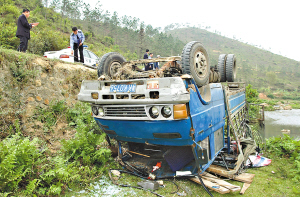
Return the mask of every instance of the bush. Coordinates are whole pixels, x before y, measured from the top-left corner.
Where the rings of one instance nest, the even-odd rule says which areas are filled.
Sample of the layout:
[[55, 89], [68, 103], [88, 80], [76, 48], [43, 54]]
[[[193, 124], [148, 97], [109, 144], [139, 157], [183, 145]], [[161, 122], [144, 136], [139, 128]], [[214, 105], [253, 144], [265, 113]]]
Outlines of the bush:
[[14, 135], [10, 138], [5, 138], [0, 144], [0, 192], [11, 192], [16, 191], [19, 186], [27, 185], [30, 181], [37, 177], [35, 176], [40, 173], [41, 166], [44, 161], [43, 155], [43, 151], [36, 148], [39, 147], [39, 142], [37, 138], [35, 138], [31, 141], [27, 138], [22, 138], [18, 135]]
[[297, 141], [288, 135], [284, 134], [282, 138], [281, 136], [269, 138], [266, 142], [266, 149], [271, 157], [280, 157], [287, 158], [294, 163], [295, 167], [295, 168], [291, 170], [291, 173], [295, 181], [300, 181], [300, 141]]
[[67, 36], [57, 31], [48, 30], [46, 28], [39, 31], [31, 33], [31, 39], [30, 39], [28, 48], [29, 52], [36, 54], [42, 55], [46, 51], [56, 51], [61, 49], [66, 48], [69, 46], [69, 40]]
[[249, 83], [246, 87], [246, 97], [248, 101], [248, 102], [252, 102], [257, 100], [258, 96], [258, 91], [256, 89], [252, 89], [252, 85], [250, 84]]
[[70, 109], [66, 106], [64, 101], [58, 101], [50, 104], [48, 108], [36, 111], [41, 115], [46, 114], [45, 122], [53, 123], [58, 116], [68, 118], [70, 125], [76, 127], [77, 133], [73, 139], [63, 141], [61, 151], [56, 155], [52, 155], [47, 149], [43, 142], [34, 137], [33, 141], [18, 134], [4, 140], [0, 142], [0, 193], [5, 195], [12, 194], [18, 196], [50, 196], [59, 195], [69, 187], [87, 186], [95, 178], [105, 171], [109, 160], [111, 160], [109, 149], [101, 148], [100, 145], [104, 140], [104, 136], [90, 114], [90, 105], [83, 103], [79, 103]]
[[109, 158], [111, 153], [109, 149], [100, 149], [99, 144], [104, 141], [105, 135], [100, 133], [102, 133], [100, 129], [96, 124], [93, 118], [90, 114], [90, 105], [86, 103], [77, 103], [75, 107], [69, 110], [67, 114], [67, 117], [70, 122], [72, 126], [76, 126], [77, 131], [76, 135], [74, 139], [68, 141], [62, 140], [63, 147], [62, 148], [62, 152], [69, 161], [73, 161], [77, 160], [83, 165], [91, 165], [95, 164], [99, 165], [107, 162]]

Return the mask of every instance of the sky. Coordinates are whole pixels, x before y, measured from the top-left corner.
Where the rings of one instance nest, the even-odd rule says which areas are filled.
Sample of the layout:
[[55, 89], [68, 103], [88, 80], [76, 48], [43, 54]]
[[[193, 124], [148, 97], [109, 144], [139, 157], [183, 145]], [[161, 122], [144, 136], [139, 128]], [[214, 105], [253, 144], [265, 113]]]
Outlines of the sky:
[[[261, 47], [274, 53], [282, 55], [295, 60], [300, 61], [300, 52], [299, 48], [300, 44], [300, 1], [296, 0], [275, 1], [265, 0], [198, 0], [184, 0], [180, 1], [160, 0], [151, 0], [147, 1], [135, 0], [99, 0], [103, 10], [107, 10], [112, 14], [116, 11], [120, 17], [125, 15], [138, 18], [142, 21], [155, 27], [160, 27], [164, 30], [164, 27], [173, 23], [185, 24], [188, 23], [192, 26], [198, 27], [199, 25], [211, 27], [210, 32], [216, 30], [227, 37], [232, 38], [234, 36], [238, 39]], [[97, 2], [94, 0], [82, 0], [92, 6]]]

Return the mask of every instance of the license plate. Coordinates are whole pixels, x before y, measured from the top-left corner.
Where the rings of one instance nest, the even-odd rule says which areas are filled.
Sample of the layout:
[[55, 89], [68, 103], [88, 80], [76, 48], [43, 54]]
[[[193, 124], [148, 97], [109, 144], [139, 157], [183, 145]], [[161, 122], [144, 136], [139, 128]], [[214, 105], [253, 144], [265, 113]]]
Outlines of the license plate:
[[110, 85], [110, 92], [136, 92], [136, 84], [118, 84], [116, 85]]
[[157, 81], [147, 81], [147, 89], [159, 89], [159, 82]]

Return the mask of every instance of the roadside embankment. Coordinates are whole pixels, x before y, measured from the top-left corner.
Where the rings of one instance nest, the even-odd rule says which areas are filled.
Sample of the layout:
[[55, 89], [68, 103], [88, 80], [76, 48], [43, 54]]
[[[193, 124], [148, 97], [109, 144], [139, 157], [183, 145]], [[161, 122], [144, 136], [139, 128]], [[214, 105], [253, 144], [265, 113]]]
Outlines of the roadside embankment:
[[58, 118], [51, 130], [51, 132], [46, 129], [44, 125], [46, 121], [41, 121], [42, 118], [34, 117], [37, 110], [41, 110], [52, 103], [60, 101], [65, 101], [66, 105], [70, 107], [74, 105], [77, 101], [77, 95], [80, 89], [82, 80], [87, 79], [94, 79], [98, 76], [96, 70], [85, 67], [78, 64], [67, 64], [57, 60], [53, 60], [30, 54], [25, 54], [10, 50], [0, 48], [0, 137], [2, 139], [9, 135], [15, 133], [17, 129], [26, 136], [38, 137], [43, 139], [53, 146], [49, 147], [55, 151], [59, 145], [59, 139], [69, 139], [75, 132], [67, 129], [67, 123]]

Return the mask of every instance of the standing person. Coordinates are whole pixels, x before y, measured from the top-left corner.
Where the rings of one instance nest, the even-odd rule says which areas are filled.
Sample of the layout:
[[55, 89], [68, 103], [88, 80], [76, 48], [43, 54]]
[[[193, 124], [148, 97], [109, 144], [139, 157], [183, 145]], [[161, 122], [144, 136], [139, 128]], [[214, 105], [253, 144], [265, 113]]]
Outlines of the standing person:
[[[148, 59], [149, 49], [146, 49], [146, 53], [144, 54], [144, 58], [142, 59]], [[145, 71], [148, 64], [145, 64], [144, 62], [144, 69]]]
[[[153, 70], [153, 62], [150, 62], [150, 64], [149, 62], [145, 68], [145, 71], [152, 70]], [[150, 53], [148, 59], [152, 59], [153, 55], [153, 53]]]
[[30, 38], [30, 29], [36, 25], [30, 24], [29, 25], [27, 18], [29, 18], [30, 14], [30, 11], [27, 9], [23, 9], [23, 13], [19, 16], [17, 23], [17, 27], [16, 38], [17, 36], [20, 40], [20, 44], [17, 50], [21, 52], [26, 52], [26, 51], [28, 47], [28, 41]]
[[149, 51], [149, 49], [146, 49], [146, 53], [144, 55], [144, 59], [148, 59]]
[[[154, 62], [154, 65], [153, 70], [155, 70], [159, 69], [159, 62]], [[160, 58], [160, 55], [157, 55], [157, 58]]]
[[77, 27], [73, 27], [72, 30], [73, 33], [71, 34], [70, 39], [71, 52], [72, 56], [74, 53], [74, 62], [78, 62], [78, 50], [79, 48], [80, 58], [80, 62], [84, 63], [83, 48], [83, 44], [85, 40], [85, 37], [83, 33], [80, 29], [77, 29]]

